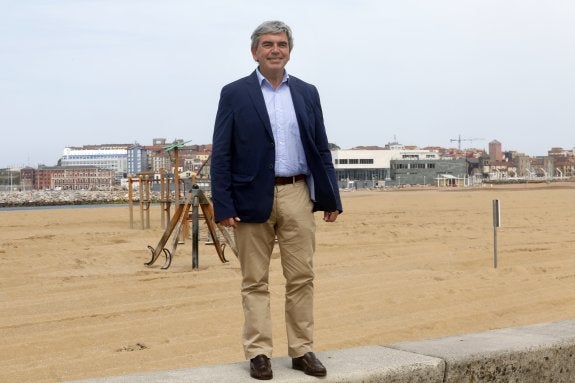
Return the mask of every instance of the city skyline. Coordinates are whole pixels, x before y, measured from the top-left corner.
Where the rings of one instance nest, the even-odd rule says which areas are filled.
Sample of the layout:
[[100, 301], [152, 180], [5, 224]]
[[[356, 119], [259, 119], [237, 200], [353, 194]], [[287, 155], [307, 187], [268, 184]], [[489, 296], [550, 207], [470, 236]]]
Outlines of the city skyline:
[[64, 147], [92, 143], [150, 141], [156, 136], [192, 139], [194, 144], [210, 143], [221, 86], [252, 72], [257, 67], [249, 52], [251, 31], [264, 20], [281, 19], [294, 29], [294, 46], [287, 72], [317, 86], [321, 97], [329, 140], [343, 148], [397, 140], [407, 145], [448, 147], [454, 138], [496, 137], [508, 149], [540, 157], [553, 147], [573, 148], [575, 144], [575, 52], [571, 47], [575, 37], [575, 3], [565, 0], [548, 3], [491, 0], [383, 1], [361, 0], [355, 2], [295, 0], [282, 5], [256, 0], [247, 8], [244, 3], [226, 0], [199, 3], [182, 0], [121, 0], [109, 1], [73, 0], [49, 1], [3, 2], [0, 24], [0, 125], [5, 144], [0, 154], [0, 166], [51, 164]]
[[[349, 150], [361, 148], [370, 148], [377, 147], [382, 148], [388, 145], [395, 144], [406, 147], [415, 147], [419, 149], [435, 148], [439, 148], [447, 150], [476, 151], [483, 151], [488, 154], [489, 152], [489, 143], [495, 141], [499, 142], [502, 148], [502, 152], [514, 152], [521, 153], [530, 157], [538, 157], [547, 156], [548, 152], [555, 148], [561, 148], [565, 150], [570, 150], [575, 151], [575, 147], [556, 146], [549, 148], [545, 154], [541, 155], [534, 155], [505, 147], [505, 144], [496, 139], [489, 140], [479, 139], [467, 139], [463, 137], [459, 137], [454, 139], [450, 139], [451, 144], [457, 145], [464, 142], [473, 141], [480, 141], [486, 144], [482, 147], [477, 145], [471, 146], [456, 146], [414, 145], [406, 145], [402, 143], [393, 141], [383, 144], [361, 145], [349, 148], [342, 147], [335, 142], [331, 143], [343, 150]], [[109, 142], [103, 143], [86, 143], [79, 145], [63, 147], [61, 153], [52, 163], [34, 164], [13, 163], [8, 166], [0, 166], [0, 169], [7, 168], [19, 168], [30, 167], [35, 168], [39, 166], [56, 166], [61, 159], [64, 152], [67, 148], [82, 148], [91, 146], [110, 145], [129, 145], [138, 144], [144, 147], [148, 147], [155, 146], [151, 143], [145, 143], [136, 141], [130, 144]], [[211, 143], [189, 143], [189, 145], [205, 146], [212, 144]], [[166, 140], [166, 145], [168, 146], [174, 141]], [[158, 139], [158, 136], [153, 139]]]

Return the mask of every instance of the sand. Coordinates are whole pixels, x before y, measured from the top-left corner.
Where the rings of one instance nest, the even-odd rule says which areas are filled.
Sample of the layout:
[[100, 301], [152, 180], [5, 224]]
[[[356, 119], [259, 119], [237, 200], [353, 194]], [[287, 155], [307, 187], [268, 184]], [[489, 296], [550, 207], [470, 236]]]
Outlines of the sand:
[[[325, 224], [317, 213], [316, 294], [316, 351], [422, 339], [575, 318], [575, 183], [465, 189], [455, 188], [444, 189], [343, 192], [344, 213], [335, 224]], [[159, 207], [151, 207], [151, 230], [129, 229], [128, 207], [83, 208], [48, 210], [0, 211], [0, 382], [50, 382], [243, 361], [240, 339], [242, 319], [239, 264], [231, 252], [225, 251], [230, 263], [221, 264], [213, 247], [200, 242], [200, 270], [192, 270], [191, 239], [179, 246], [170, 269], [162, 271], [162, 258], [151, 268], [143, 264], [151, 257], [146, 245], [156, 245], [163, 232], [160, 226]], [[275, 345], [274, 356], [287, 355], [283, 315], [283, 280], [277, 252], [272, 262], [271, 287]], [[502, 227], [498, 229], [498, 267], [494, 269], [492, 200], [500, 199]]]

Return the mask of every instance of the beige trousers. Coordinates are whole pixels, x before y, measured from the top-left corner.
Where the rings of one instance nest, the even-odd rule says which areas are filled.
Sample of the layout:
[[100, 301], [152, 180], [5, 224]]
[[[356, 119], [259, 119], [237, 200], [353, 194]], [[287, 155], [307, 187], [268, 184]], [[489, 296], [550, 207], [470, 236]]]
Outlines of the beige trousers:
[[270, 261], [276, 235], [279, 245], [283, 274], [286, 280], [285, 305], [285, 317], [287, 332], [289, 357], [298, 357], [312, 350], [313, 340], [313, 282], [314, 278], [313, 265], [313, 254], [315, 250], [315, 222], [307, 184], [301, 181], [293, 184], [275, 186], [273, 210], [268, 221], [264, 223], [239, 223], [235, 231], [242, 274], [241, 294], [244, 314], [243, 345], [246, 358], [250, 359], [260, 354], [271, 357], [273, 345], [270, 306], [270, 294], [268, 289]]

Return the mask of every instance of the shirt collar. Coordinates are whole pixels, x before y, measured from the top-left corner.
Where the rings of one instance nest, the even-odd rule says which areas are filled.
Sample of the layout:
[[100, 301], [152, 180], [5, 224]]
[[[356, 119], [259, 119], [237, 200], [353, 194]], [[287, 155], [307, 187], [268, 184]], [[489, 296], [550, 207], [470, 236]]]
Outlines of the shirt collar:
[[[258, 79], [258, 83], [261, 85], [259, 86], [263, 85], [264, 81], [269, 84], [269, 83], [266, 78], [262, 75], [258, 67], [257, 69], [256, 67], [256, 72]], [[289, 85], [289, 76], [287, 72], [287, 71], [284, 70], [284, 75], [282, 80], [282, 84], [285, 83], [287, 84], [285, 85]]]

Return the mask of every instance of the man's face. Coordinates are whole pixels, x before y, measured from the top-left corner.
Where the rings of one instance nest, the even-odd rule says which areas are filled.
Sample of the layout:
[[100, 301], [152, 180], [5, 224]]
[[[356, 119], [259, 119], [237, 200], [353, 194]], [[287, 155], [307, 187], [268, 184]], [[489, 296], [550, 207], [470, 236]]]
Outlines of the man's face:
[[267, 34], [260, 36], [257, 47], [251, 50], [254, 60], [258, 62], [260, 66], [260, 71], [264, 74], [270, 72], [281, 70], [282, 72], [290, 57], [290, 52], [288, 38], [285, 32], [275, 34]]

